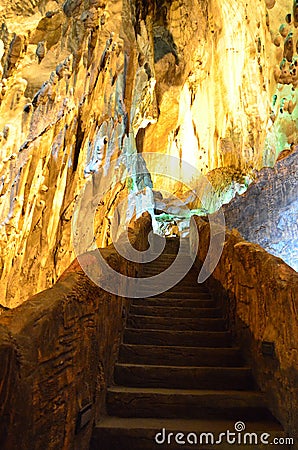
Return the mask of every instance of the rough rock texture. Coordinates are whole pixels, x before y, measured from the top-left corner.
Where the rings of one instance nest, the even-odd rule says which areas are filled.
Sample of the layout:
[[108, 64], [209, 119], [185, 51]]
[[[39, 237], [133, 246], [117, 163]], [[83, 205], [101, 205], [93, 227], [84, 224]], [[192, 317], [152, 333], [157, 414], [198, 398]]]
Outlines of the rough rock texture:
[[[15, 306], [32, 294], [51, 285], [75, 257], [71, 242], [71, 221], [75, 200], [85, 182], [85, 175], [97, 169], [90, 167], [90, 161], [95, 159], [95, 165], [109, 165], [110, 158], [117, 156], [123, 147], [127, 128], [127, 117], [131, 101], [131, 94], [125, 87], [130, 65], [129, 58], [131, 43], [128, 36], [120, 39], [122, 6], [121, 2], [92, 2], [68, 1], [63, 6], [51, 3], [51, 9], [33, 26], [27, 18], [26, 26], [32, 25], [33, 29], [28, 32], [24, 24], [21, 40], [26, 48], [19, 52], [19, 58], [12, 63], [10, 47], [17, 55], [15, 39], [4, 26], [3, 39], [7, 44], [3, 61], [4, 73], [3, 97], [1, 105], [1, 121], [5, 124], [2, 138], [1, 187], [1, 240], [6, 244], [1, 250], [1, 303], [11, 307]], [[118, 193], [125, 187], [118, 184], [107, 192], [98, 227], [102, 227], [102, 243], [105, 239], [109, 218], [106, 212], [112, 208]], [[41, 58], [39, 45], [39, 62], [35, 54], [39, 42], [44, 42], [45, 56]], [[107, 178], [111, 179], [111, 173], [106, 173]], [[129, 26], [126, 31], [129, 36]]]
[[241, 233], [244, 238], [251, 242], [258, 243], [269, 252], [281, 258], [298, 272], [298, 207], [297, 203], [298, 181], [298, 147], [294, 152], [277, 162], [273, 168], [265, 168], [260, 171], [255, 181], [250, 185], [248, 189], [243, 195], [235, 197], [230, 204], [225, 206], [224, 211], [226, 223], [230, 229], [235, 228]]
[[[157, 105], [159, 113], [157, 121], [145, 129], [142, 148], [147, 151], [152, 149], [173, 154], [188, 161], [205, 173], [217, 167], [235, 166], [247, 172], [250, 167], [257, 168], [274, 163], [277, 154], [292, 142], [297, 142], [297, 131], [296, 86], [297, 32], [293, 19], [292, 2], [279, 0], [266, 11], [267, 2], [258, 1], [253, 3], [242, 1], [235, 3], [227, 1], [204, 2], [197, 0], [196, 2], [184, 1], [162, 2], [164, 10], [157, 9], [145, 20], [147, 31], [151, 25], [157, 49], [160, 42], [156, 37], [163, 25], [163, 43], [166, 43], [166, 31], [176, 45], [163, 50], [165, 55], [155, 63]], [[287, 13], [291, 15], [290, 23], [284, 24]], [[279, 69], [284, 57], [283, 70]], [[276, 48], [276, 36], [280, 44]]]
[[[36, 295], [14, 310], [2, 314], [0, 318], [0, 417], [0, 450], [27, 450], [31, 448], [38, 450], [52, 450], [63, 449], [84, 450], [88, 449], [94, 419], [98, 420], [103, 413], [106, 386], [110, 381], [128, 306], [127, 300], [106, 292], [92, 283], [81, 271], [76, 260], [53, 287]], [[147, 237], [152, 225], [149, 217], [144, 217], [129, 230], [133, 245], [137, 242], [140, 250], [147, 248]], [[125, 263], [113, 249], [104, 249], [105, 258], [112, 267], [120, 270], [128, 276], [136, 276], [138, 264]], [[76, 429], [79, 411], [88, 405], [92, 406], [90, 421], [86, 427], [81, 430]]]
[[[12, 313], [1, 315], [1, 377], [5, 382], [0, 394], [3, 398], [1, 405], [1, 449], [29, 449], [33, 442], [36, 449], [44, 449], [46, 441], [48, 449], [67, 448], [86, 449], [85, 441], [89, 438], [92, 427], [91, 423], [83, 432], [77, 435], [75, 445], [73, 445], [76, 422], [79, 410], [99, 397], [105, 385], [110, 363], [113, 359], [122, 324], [121, 313], [124, 302], [105, 293], [91, 284], [85, 275], [71, 274], [51, 289], [36, 295]], [[10, 336], [5, 340], [5, 334]]]
[[[281, 422], [285, 430], [297, 440], [298, 434], [298, 423], [297, 419], [298, 399], [297, 385], [298, 377], [297, 369], [298, 365], [297, 343], [298, 329], [298, 300], [297, 296], [298, 288], [298, 274], [280, 259], [268, 253], [258, 245], [245, 241], [236, 230], [231, 232], [226, 230], [225, 243], [220, 261], [208, 282], [210, 289], [218, 296], [221, 292], [222, 297], [221, 301], [236, 335], [254, 370], [254, 374], [259, 385], [266, 395], [273, 413]], [[197, 216], [196, 221], [200, 236], [200, 241], [197, 263], [199, 267], [206, 258], [210, 233], [209, 224]], [[263, 341], [273, 343], [274, 347], [273, 356], [265, 355], [262, 351], [262, 345]]]
[[[100, 168], [110, 184], [98, 208], [95, 235], [100, 247], [110, 243], [110, 222], [118, 201], [123, 201], [131, 187], [130, 181], [112, 184], [115, 174], [109, 171], [110, 161], [123, 154], [119, 172], [132, 165], [135, 152], [157, 151], [173, 155], [192, 164], [202, 173], [222, 168], [221, 191], [234, 190], [234, 183], [241, 182], [255, 168], [273, 164], [279, 151], [297, 141], [296, 107], [297, 11], [290, 0], [248, 2], [225, 0], [204, 1], [176, 0], [172, 1], [110, 0], [56, 0], [8, 1], [0, 0], [1, 29], [0, 34], [0, 129], [1, 151], [0, 174], [0, 238], [3, 243], [0, 252], [0, 301], [3, 306], [14, 307], [33, 294], [52, 285], [74, 258], [71, 236], [71, 224], [75, 200], [88, 179]], [[169, 181], [152, 175], [156, 190], [168, 188]], [[174, 192], [181, 192], [181, 181], [174, 186]], [[228, 191], [224, 198], [230, 198], [232, 193]]]

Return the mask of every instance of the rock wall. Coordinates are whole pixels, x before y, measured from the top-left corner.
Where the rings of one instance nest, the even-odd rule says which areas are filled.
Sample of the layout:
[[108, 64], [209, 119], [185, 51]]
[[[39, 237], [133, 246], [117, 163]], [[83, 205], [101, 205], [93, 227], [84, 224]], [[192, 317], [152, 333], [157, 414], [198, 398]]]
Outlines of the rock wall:
[[297, 48], [297, 32], [292, 1], [256, 2], [252, 3], [241, 1], [236, 3], [225, 1], [178, 1], [162, 2], [162, 9], [158, 8], [145, 20], [146, 30], [143, 34], [142, 46], [146, 44], [146, 34], [152, 27], [155, 49], [156, 100], [159, 114], [156, 122], [146, 127], [142, 134], [143, 148], [147, 151], [152, 149], [173, 154], [186, 160], [205, 173], [218, 167], [233, 167], [248, 172], [251, 167], [259, 169], [264, 165], [272, 165], [280, 151], [297, 141], [297, 74], [296, 70]]
[[[274, 415], [278, 418], [289, 435], [297, 440], [298, 434], [297, 410], [298, 406], [297, 383], [297, 371], [298, 363], [297, 352], [298, 320], [297, 312], [298, 304], [297, 294], [298, 288], [298, 274], [280, 259], [268, 253], [258, 245], [245, 241], [237, 231], [226, 231], [226, 236], [222, 254], [219, 263], [208, 281], [209, 287], [225, 309], [231, 326], [245, 355], [253, 369], [258, 385], [266, 395], [268, 404]], [[200, 218], [196, 218], [200, 240], [197, 263], [198, 267], [205, 261], [208, 249], [210, 232], [208, 223]], [[263, 350], [263, 342], [268, 344], [273, 350], [271, 354]]]
[[231, 229], [236, 228], [244, 238], [251, 242], [258, 243], [269, 252], [281, 258], [298, 272], [298, 207], [297, 203], [298, 181], [298, 147], [296, 150], [284, 158], [279, 160], [273, 168], [265, 168], [260, 171], [255, 181], [250, 185], [248, 189], [243, 195], [235, 197], [229, 204], [224, 207], [224, 213], [227, 226]]
[[[3, 96], [1, 106], [1, 120], [3, 124], [1, 175], [1, 240], [5, 244], [1, 249], [1, 303], [5, 306], [14, 307], [33, 294], [53, 284], [75, 257], [71, 241], [71, 222], [75, 201], [88, 177], [100, 166], [107, 169], [105, 175], [109, 180], [112, 174], [108, 172], [109, 161], [122, 153], [132, 153], [136, 151], [134, 142], [129, 136], [129, 120], [135, 62], [134, 38], [129, 11], [125, 15], [127, 22], [124, 33], [122, 15], [124, 7], [121, 2], [79, 1], [75, 2], [68, 0], [63, 6], [52, 2], [34, 8], [34, 16], [28, 11], [17, 36], [10, 31], [14, 25], [10, 23], [2, 31], [5, 53], [3, 59]], [[109, 214], [117, 198], [126, 188], [125, 183], [110, 186], [99, 207], [97, 230], [101, 230], [98, 237], [99, 246], [108, 244]], [[20, 52], [16, 51], [16, 42], [21, 43]], [[42, 41], [46, 50], [41, 52]]]
[[[3, 243], [0, 252], [0, 301], [3, 306], [15, 307], [31, 295], [53, 284], [74, 258], [71, 236], [71, 225], [75, 200], [88, 179], [100, 169], [111, 184], [98, 207], [95, 235], [99, 246], [110, 244], [110, 221], [118, 202], [124, 199], [131, 188], [130, 180], [113, 184], [113, 175], [109, 170], [111, 160], [123, 155], [119, 170], [125, 172], [125, 167], [131, 165], [136, 152], [157, 151], [175, 156], [192, 164], [203, 174], [216, 170], [214, 177], [220, 180], [220, 190], [227, 190], [233, 181], [243, 180], [255, 168], [273, 164], [280, 147], [276, 146], [277, 136], [283, 136], [282, 145], [287, 147], [297, 139], [296, 112], [297, 7], [289, 0], [247, 2], [226, 0], [129, 1], [125, 0], [61, 0], [5, 1], [0, 2], [0, 17], [2, 24], [0, 32], [0, 131], [1, 151], [0, 174], [0, 238]], [[184, 175], [181, 169], [180, 180], [173, 189], [169, 180], [152, 177], [154, 187], [180, 191]], [[277, 95], [273, 108], [272, 95]]]
[[[108, 293], [92, 283], [75, 260], [53, 287], [34, 296], [13, 311], [3, 313], [0, 317], [0, 419], [0, 450], [27, 450], [31, 448], [35, 450], [88, 450], [93, 425], [104, 413], [106, 386], [111, 383], [115, 359], [117, 355], [119, 343], [127, 314], [128, 300]], [[142, 217], [130, 230], [130, 241], [141, 250], [147, 249], [148, 234], [151, 229], [150, 217]], [[102, 249], [106, 260], [112, 267], [128, 276], [135, 277], [138, 270], [138, 264], [126, 263], [112, 248]], [[79, 428], [79, 414], [85, 407], [90, 407], [82, 421], [89, 417], [85, 427]], [[85, 255], [92, 260], [92, 255]]]
[[92, 419], [87, 427], [75, 436], [76, 423], [80, 410], [91, 404], [91, 419], [95, 414], [94, 399], [100, 400], [115, 353], [120, 330], [122, 326], [121, 313], [124, 301], [110, 296], [91, 284], [86, 276], [73, 272], [51, 289], [36, 295], [19, 308], [15, 309], [13, 319], [10, 312], [1, 316], [0, 348], [2, 365], [1, 369], [2, 389], [0, 443], [2, 449], [27, 449], [33, 446], [37, 449], [87, 449], [92, 429]]

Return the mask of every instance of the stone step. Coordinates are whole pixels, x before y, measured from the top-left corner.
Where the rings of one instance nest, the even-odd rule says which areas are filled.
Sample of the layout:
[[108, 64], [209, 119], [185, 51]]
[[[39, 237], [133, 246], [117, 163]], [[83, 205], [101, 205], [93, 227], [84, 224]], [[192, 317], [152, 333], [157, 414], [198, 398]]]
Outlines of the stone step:
[[[91, 441], [90, 450], [152, 450], [159, 447], [177, 450], [182, 448], [191, 449], [209, 450], [211, 449], [230, 450], [234, 447], [227, 441], [227, 431], [235, 432], [235, 422], [240, 422], [226, 419], [224, 420], [202, 420], [172, 419], [148, 418], [129, 418], [105, 417], [94, 429]], [[268, 433], [270, 437], [267, 436], [269, 442], [273, 442], [273, 438], [284, 438], [285, 434], [278, 422], [265, 420], [259, 421], [257, 419], [253, 421], [245, 422], [245, 431], [241, 433], [241, 444], [236, 444], [237, 450], [251, 450], [264, 449], [269, 446], [260, 443], [260, 436], [264, 433]], [[252, 445], [243, 442], [245, 433], [256, 433], [258, 441]], [[274, 449], [279, 450], [286, 450], [290, 447], [284, 445], [274, 445]], [[221, 435], [221, 443], [216, 443], [219, 439], [220, 434]], [[239, 443], [239, 436], [237, 432], [236, 436]], [[212, 433], [213, 435], [206, 435], [206, 433]]]
[[171, 320], [168, 319], [168, 317], [144, 316], [136, 315], [129, 315], [127, 322], [127, 326], [130, 328], [142, 328], [143, 330], [148, 329], [166, 330], [188, 331], [218, 331], [225, 330], [226, 326], [225, 320], [221, 318], [171, 318]]
[[[163, 292], [162, 293], [151, 297], [154, 298], [158, 297], [161, 298], [178, 298], [176, 299], [183, 298], [190, 298], [190, 299], [194, 298], [209, 299], [213, 299], [213, 298], [208, 292], [196, 290], [182, 290], [182, 289], [176, 292], [176, 291], [171, 289]], [[144, 288], [144, 295], [146, 295], [146, 288]], [[152, 282], [151, 287], [155, 285], [157, 285], [156, 284]]]
[[[156, 253], [151, 253], [151, 258], [153, 258], [152, 260], [144, 263], [144, 266], [147, 267], [151, 268], [155, 266], [160, 266], [168, 263], [172, 263], [176, 260], [177, 256], [177, 254], [168, 254], [164, 253], [160, 255]], [[183, 254], [181, 253], [179, 258], [184, 261], [187, 262], [191, 262], [191, 258], [188, 254], [184, 253]], [[195, 270], [192, 266], [190, 270]]]
[[229, 367], [197, 367], [152, 365], [130, 364], [117, 363], [115, 366], [114, 377], [115, 384], [134, 387], [153, 387], [183, 389], [183, 388], [194, 389], [206, 389], [223, 390], [227, 389], [240, 390], [247, 390], [253, 388], [253, 380], [250, 367], [239, 367], [235, 368]]
[[178, 292], [186, 290], [186, 291], [207, 293], [210, 295], [207, 289], [201, 285], [197, 283], [195, 284], [189, 283], [188, 280], [184, 280], [182, 281], [177, 283], [174, 287], [169, 290], [173, 291]]
[[[145, 272], [155, 272], [158, 270], [164, 271], [167, 268], [173, 265], [174, 261], [175, 260], [168, 260], [166, 261], [155, 262], [148, 264], [144, 263], [143, 265], [142, 263], [142, 271]], [[192, 269], [185, 273], [185, 268], [189, 262], [190, 261], [186, 260], [184, 261], [180, 261], [184, 264], [184, 267], [179, 267], [177, 266], [171, 267], [171, 272], [180, 273], [184, 273], [185, 278], [186, 277], [193, 277], [193, 279], [196, 279], [198, 275], [198, 272], [196, 272]]]
[[127, 328], [124, 333], [123, 340], [124, 343], [133, 344], [140, 344], [171, 346], [212, 347], [210, 348], [219, 347], [229, 347], [231, 344], [231, 335], [230, 331], [209, 332], [193, 331], [152, 330], [132, 329]]
[[178, 282], [175, 286], [177, 289], [181, 287], [191, 288], [191, 287], [194, 289], [202, 291], [200, 292], [205, 292], [209, 293], [207, 288], [201, 284], [197, 283], [197, 279], [182, 279], [182, 280]]
[[176, 418], [185, 419], [189, 418], [198, 419], [218, 419], [223, 418], [237, 421], [240, 417], [242, 421], [256, 419], [269, 419], [273, 420], [273, 417], [265, 406], [265, 401], [263, 396], [260, 392], [254, 391], [241, 391], [229, 390], [225, 391], [207, 390], [193, 390], [150, 388], [139, 388], [118, 386], [108, 387], [107, 396], [107, 413], [112, 416], [125, 417], [140, 417], [147, 418], [151, 417], [162, 418]]
[[188, 260], [182, 261], [181, 261], [184, 265], [184, 267], [179, 267], [176, 265], [173, 266], [174, 262], [174, 260], [167, 260], [169, 261], [161, 262], [155, 262], [148, 264], [144, 263], [143, 265], [142, 263], [142, 271], [151, 271], [153, 272], [159, 270], [165, 270], [166, 268], [171, 266], [171, 273], [175, 274], [176, 273], [184, 273], [184, 277], [187, 278], [194, 279], [192, 280], [197, 280], [198, 275], [198, 271], [194, 269], [190, 269], [186, 272], [185, 267], [186, 269], [186, 264], [188, 264]]
[[[153, 286], [163, 288], [163, 292], [179, 292], [177, 293], [184, 292], [199, 292], [210, 296], [208, 290], [198, 284], [194, 282], [185, 281], [185, 280], [181, 281], [176, 277], [172, 278], [166, 276], [166, 281], [164, 278], [156, 279], [152, 276], [150, 279], [150, 288]], [[148, 289], [146, 283], [148, 283], [148, 277], [141, 279], [145, 281], [143, 284], [140, 280], [140, 286], [142, 286], [144, 290]], [[165, 281], [168, 283], [169, 289], [166, 290]]]
[[[170, 253], [165, 250], [160, 254], [156, 252], [151, 252], [152, 258], [153, 258], [151, 262], [146, 262], [147, 265], [153, 264], [157, 261], [161, 261], [169, 259], [173, 259], [177, 258], [177, 253]], [[189, 252], [180, 252], [181, 259], [182, 258], [184, 258], [189, 260], [193, 258], [192, 257]], [[196, 269], [194, 268], [196, 267], [192, 267], [192, 270]]]
[[[211, 297], [209, 293], [196, 290], [190, 291], [192, 290], [186, 291], [180, 290], [182, 291], [177, 292], [174, 290], [169, 290], [169, 291], [162, 292], [162, 298], [169, 298], [186, 299], [207, 298], [211, 299]], [[156, 295], [151, 298], [160, 297], [161, 295], [161, 294]], [[146, 290], [144, 290], [144, 298], [146, 295]]]
[[[157, 269], [161, 269], [163, 270], [171, 265], [175, 264], [175, 266], [171, 268], [178, 272], [182, 272], [184, 269], [185, 276], [192, 275], [190, 276], [196, 275], [199, 273], [198, 272], [195, 268], [191, 267], [186, 273], [185, 271], [185, 267], [190, 265], [191, 261], [188, 257], [181, 257], [183, 258], [179, 258], [179, 265], [175, 262], [176, 258], [168, 258], [156, 259], [150, 263], [146, 263], [142, 264], [142, 269], [145, 270], [151, 270], [153, 271]], [[184, 268], [180, 266], [180, 262], [184, 264]]]
[[[181, 285], [176, 285], [171, 288], [163, 293], [169, 293], [173, 294], [173, 293], [177, 296], [179, 296], [182, 292], [182, 294], [186, 293], [193, 294], [200, 294], [205, 295], [210, 297], [210, 293], [206, 290], [200, 288], [200, 286], [185, 285], [179, 286]], [[155, 286], [160, 286], [158, 285], [164, 286], [164, 282], [160, 281], [160, 283], [159, 284], [155, 282], [152, 279], [152, 285]], [[144, 289], [146, 289], [146, 286], [144, 286]]]
[[[151, 255], [153, 256], [152, 257], [156, 258], [149, 262], [146, 262], [141, 266], [145, 269], [153, 269], [156, 267], [164, 267], [170, 264], [173, 264], [176, 259], [177, 259], [177, 255], [169, 254], [163, 254], [159, 256], [158, 257], [156, 253]], [[191, 263], [191, 258], [186, 254], [181, 254], [179, 257], [179, 261], [184, 262], [188, 264]], [[193, 267], [189, 268], [189, 272], [191, 271], [193, 272], [197, 270]], [[178, 267], [175, 268], [178, 269]]]
[[167, 307], [165, 306], [144, 306], [132, 304], [131, 303], [129, 312], [133, 315], [143, 315], [163, 317], [191, 318], [199, 317], [204, 318], [218, 318], [222, 316], [222, 312], [221, 308], [211, 308], [189, 307], [179, 307], [172, 305]]
[[167, 268], [171, 268], [169, 276], [170, 274], [173, 278], [178, 275], [180, 276], [183, 275], [183, 276], [182, 280], [186, 280], [194, 282], [196, 282], [198, 285], [197, 280], [198, 276], [198, 272], [192, 271], [185, 273], [185, 269], [183, 267], [178, 270], [179, 269], [172, 266], [172, 262], [168, 262], [165, 264], [155, 264], [151, 266], [146, 266], [146, 264], [142, 264], [142, 275], [147, 273], [149, 274], [153, 273], [162, 272], [166, 270]]
[[152, 277], [154, 282], [154, 277], [157, 275], [161, 274], [163, 278], [165, 276], [166, 276], [166, 280], [171, 282], [176, 286], [191, 286], [194, 288], [199, 288], [203, 291], [209, 291], [206, 287], [201, 284], [197, 282], [197, 278], [184, 278], [180, 275], [182, 274], [163, 274], [163, 271], [157, 272], [156, 271], [148, 272], [147, 271], [141, 275], [143, 276], [147, 279], [148, 277]]
[[225, 348], [193, 347], [171, 346], [137, 345], [133, 344], [121, 344], [120, 348], [118, 361], [121, 363], [125, 362], [137, 364], [158, 365], [158, 364], [174, 366], [210, 366], [217, 367], [221, 366], [226, 367], [238, 367], [243, 365], [243, 361], [241, 357], [239, 348]]
[[158, 275], [162, 275], [162, 277], [166, 277], [167, 282], [171, 282], [173, 285], [178, 286], [184, 286], [182, 285], [197, 287], [201, 287], [202, 290], [206, 290], [206, 288], [201, 286], [198, 282], [197, 284], [197, 278], [187, 278], [183, 277], [183, 272], [182, 274], [176, 273], [169, 273], [165, 274], [164, 271], [167, 269], [164, 269], [160, 270], [155, 270], [149, 271], [147, 270], [142, 272], [141, 277], [144, 277], [146, 280], [148, 277], [152, 277], [154, 282], [154, 277]]
[[204, 296], [194, 299], [179, 299], [181, 298], [176, 299], [159, 297], [154, 297], [133, 299], [131, 305], [142, 306], [158, 306], [171, 307], [198, 308], [214, 308], [217, 302], [208, 297]]

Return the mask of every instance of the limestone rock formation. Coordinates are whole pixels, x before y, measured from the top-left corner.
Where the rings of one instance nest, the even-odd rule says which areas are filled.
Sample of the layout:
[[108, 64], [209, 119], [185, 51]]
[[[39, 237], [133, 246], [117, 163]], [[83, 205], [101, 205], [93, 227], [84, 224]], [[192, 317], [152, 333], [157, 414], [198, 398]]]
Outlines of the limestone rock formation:
[[298, 169], [298, 147], [294, 152], [279, 161], [274, 168], [264, 168], [258, 174], [254, 183], [252, 183], [246, 193], [233, 199], [230, 204], [225, 206], [224, 210], [226, 223], [229, 228], [236, 228], [246, 240], [259, 244], [269, 252], [281, 258], [298, 272], [298, 207], [297, 203], [298, 181], [297, 175]]
[[[0, 131], [1, 151], [0, 174], [0, 208], [1, 224], [0, 275], [1, 305], [14, 307], [31, 295], [51, 285], [75, 257], [71, 240], [71, 224], [75, 202], [87, 180], [100, 170], [112, 183], [111, 162], [122, 155], [118, 173], [125, 174], [136, 153], [152, 151], [169, 154], [189, 163], [202, 173], [221, 170], [223, 174], [220, 184], [223, 200], [230, 196], [229, 187], [241, 180], [248, 179], [253, 171], [267, 165], [273, 165], [280, 151], [297, 142], [297, 5], [288, 0], [246, 2], [189, 0], [158, 1], [124, 0], [31, 0], [7, 2], [0, 0]], [[142, 184], [126, 180], [110, 185], [99, 205], [94, 234], [100, 246], [110, 243], [110, 223], [118, 202], [123, 201], [131, 190], [136, 195], [141, 184], [149, 189], [167, 188], [167, 180], [145, 174]], [[181, 192], [181, 184], [177, 183], [173, 193]]]

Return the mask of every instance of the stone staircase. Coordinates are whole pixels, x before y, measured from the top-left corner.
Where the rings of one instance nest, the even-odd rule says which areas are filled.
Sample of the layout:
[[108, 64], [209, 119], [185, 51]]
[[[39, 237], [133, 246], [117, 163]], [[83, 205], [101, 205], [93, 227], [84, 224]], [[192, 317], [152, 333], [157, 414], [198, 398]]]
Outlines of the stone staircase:
[[[277, 436], [285, 436], [282, 428], [266, 407], [264, 399], [256, 386], [250, 369], [242, 359], [240, 349], [234, 344], [221, 310], [204, 286], [197, 284], [197, 271], [192, 268], [182, 281], [169, 291], [152, 298], [133, 299], [131, 305], [117, 363], [114, 370], [114, 385], [108, 388], [106, 402], [107, 415], [94, 429], [90, 450], [144, 450], [162, 447], [174, 449], [183, 448], [213, 448], [230, 449], [234, 446], [226, 442], [216, 445], [219, 434], [228, 431], [237, 435], [234, 423], [243, 422], [246, 430], [241, 433], [241, 439], [245, 433], [270, 433], [270, 441]], [[175, 254], [165, 253], [153, 263], [145, 265], [144, 276], [151, 276], [162, 271], [172, 263]], [[268, 447], [260, 444], [245, 445], [240, 441], [235, 447], [256, 449]], [[211, 437], [202, 436], [201, 433], [213, 432], [215, 441], [211, 443]], [[195, 435], [187, 433], [195, 433], [199, 441], [195, 446]], [[284, 444], [273, 448], [288, 448]], [[183, 438], [176, 433], [184, 433]]]

